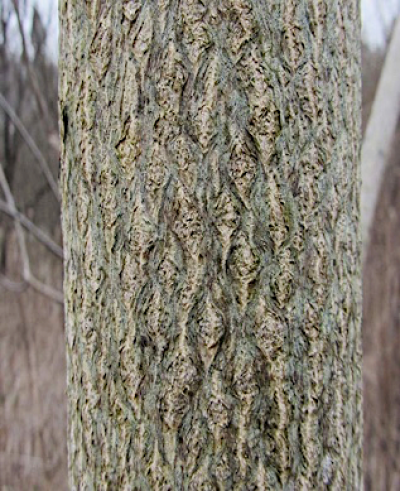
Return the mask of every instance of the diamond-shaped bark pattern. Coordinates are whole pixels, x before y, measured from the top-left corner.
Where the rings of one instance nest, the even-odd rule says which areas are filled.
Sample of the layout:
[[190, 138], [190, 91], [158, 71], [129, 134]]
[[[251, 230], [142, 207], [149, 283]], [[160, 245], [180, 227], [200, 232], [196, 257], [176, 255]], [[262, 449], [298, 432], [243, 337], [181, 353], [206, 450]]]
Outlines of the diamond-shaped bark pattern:
[[174, 199], [173, 206], [173, 214], [174, 220], [172, 226], [172, 228], [181, 242], [183, 248], [189, 256], [188, 258], [192, 259], [201, 254], [202, 244], [204, 236], [204, 225], [199, 212], [196, 207], [196, 203], [193, 203], [194, 199], [189, 197], [183, 186], [178, 186]]
[[246, 139], [243, 134], [233, 136], [232, 141], [232, 151], [229, 163], [229, 172], [232, 179], [238, 190], [241, 197], [246, 204], [248, 202], [251, 186], [254, 181], [257, 167], [256, 152], [249, 142], [249, 138]]
[[[359, 411], [359, 392], [347, 390], [357, 376], [351, 369], [359, 355], [356, 269], [357, 236], [354, 223], [357, 212], [344, 205], [355, 194], [359, 98], [356, 88], [359, 66], [354, 25], [358, 1], [201, 0], [74, 2], [75, 15], [71, 19], [62, 3], [63, 45], [70, 75], [61, 74], [61, 106], [67, 107], [72, 128], [62, 150], [73, 155], [63, 166], [64, 194], [75, 193], [65, 209], [64, 228], [67, 246], [75, 251], [67, 266], [67, 284], [84, 275], [76, 302], [68, 306], [68, 339], [74, 339], [68, 352], [71, 382], [84, 388], [70, 394], [71, 462], [83, 462], [70, 468], [72, 489], [234, 490], [277, 489], [359, 489], [360, 470], [354, 457], [360, 449], [360, 434], [347, 419], [349, 413]], [[101, 456], [91, 451], [93, 441], [101, 443]], [[332, 373], [323, 372], [324, 360]]]
[[163, 395], [162, 402], [163, 419], [166, 425], [171, 428], [179, 428], [180, 425], [185, 415], [190, 409], [190, 400], [193, 395], [198, 379], [198, 371], [186, 347], [183, 352], [178, 352], [174, 358], [170, 368], [166, 375], [165, 386], [165, 394]]
[[195, 194], [198, 187], [197, 183], [199, 171], [199, 162], [201, 162], [196, 151], [196, 146], [192, 143], [187, 135], [180, 135], [170, 143], [169, 150], [171, 158], [178, 168], [178, 174], [180, 182], [188, 189], [191, 194]]
[[210, 57], [205, 59], [202, 65], [199, 65], [199, 73], [197, 73], [195, 82], [198, 92], [190, 107], [190, 117], [193, 121], [193, 131], [203, 153], [208, 151], [213, 137], [217, 134], [218, 128], [217, 124], [218, 118], [217, 108], [220, 78], [221, 74], [221, 60], [215, 51]]
[[226, 327], [222, 313], [213, 305], [210, 297], [208, 297], [203, 308], [198, 324], [198, 330], [199, 348], [204, 365], [208, 368], [218, 350], [220, 341], [225, 332]]
[[255, 320], [255, 335], [258, 347], [268, 362], [272, 362], [282, 350], [284, 346], [287, 333], [287, 327], [283, 322], [267, 309], [265, 299], [261, 298], [258, 303]]
[[161, 261], [158, 268], [157, 279], [163, 290], [163, 296], [167, 297], [169, 302], [172, 297], [176, 289], [180, 273], [183, 269], [182, 261], [183, 253], [181, 246], [178, 240], [171, 232], [165, 239], [164, 248]]
[[221, 444], [225, 433], [224, 431], [230, 424], [232, 417], [232, 403], [226, 391], [226, 387], [223, 380], [223, 377], [220, 371], [216, 369], [212, 371], [211, 382], [211, 393], [207, 409], [208, 424], [215, 436], [216, 440]]
[[168, 161], [166, 152], [164, 148], [157, 144], [153, 147], [151, 155], [148, 156], [148, 168], [145, 175], [146, 197], [150, 209], [154, 210], [154, 214], [153, 218], [157, 221], [157, 211], [160, 209], [162, 201], [164, 197], [165, 189], [168, 177]]
[[255, 282], [257, 275], [259, 264], [259, 259], [256, 254], [255, 247], [252, 247], [249, 242], [249, 238], [242, 232], [240, 232], [233, 243], [231, 252], [228, 260], [229, 270], [231, 273], [233, 281], [232, 286], [236, 300], [241, 310], [244, 311], [251, 298], [252, 290], [254, 290]]
[[240, 211], [238, 205], [237, 200], [228, 189], [228, 186], [220, 191], [213, 204], [214, 208], [215, 225], [219, 233], [219, 241], [222, 247], [223, 259], [223, 263], [225, 263], [232, 241], [232, 236], [238, 228], [240, 224]]

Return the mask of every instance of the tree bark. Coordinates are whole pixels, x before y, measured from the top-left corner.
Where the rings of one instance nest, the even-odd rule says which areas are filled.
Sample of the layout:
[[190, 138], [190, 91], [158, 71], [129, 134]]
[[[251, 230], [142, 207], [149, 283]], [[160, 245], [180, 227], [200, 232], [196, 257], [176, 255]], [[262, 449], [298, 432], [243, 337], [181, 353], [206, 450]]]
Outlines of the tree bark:
[[61, 173], [65, 251], [65, 292], [68, 368], [70, 486], [75, 490], [173, 490], [362, 489], [361, 443], [362, 427], [361, 396], [359, 185], [360, 115], [360, 19], [358, 1], [201, 0], [100, 1], [60, 0], [60, 119], [62, 146]]

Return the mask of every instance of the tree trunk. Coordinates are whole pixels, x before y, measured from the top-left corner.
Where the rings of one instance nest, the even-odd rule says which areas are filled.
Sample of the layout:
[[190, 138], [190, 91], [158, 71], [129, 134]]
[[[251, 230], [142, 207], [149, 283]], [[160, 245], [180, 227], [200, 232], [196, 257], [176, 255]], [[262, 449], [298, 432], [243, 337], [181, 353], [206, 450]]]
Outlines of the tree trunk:
[[361, 453], [362, 418], [361, 397], [359, 186], [360, 112], [360, 33], [358, 1], [200, 0], [103, 1], [61, 0], [60, 107], [65, 278], [68, 367], [70, 485], [73, 490], [225, 490], [310, 489], [358, 490], [362, 488]]
[[362, 147], [362, 160], [361, 172], [363, 186], [361, 196], [361, 225], [363, 248], [363, 260], [366, 260], [370, 239], [370, 234], [384, 177], [385, 169], [391, 153], [394, 137], [398, 123], [400, 111], [400, 72], [398, 68], [400, 45], [400, 20], [397, 18], [383, 66], [367, 126]]

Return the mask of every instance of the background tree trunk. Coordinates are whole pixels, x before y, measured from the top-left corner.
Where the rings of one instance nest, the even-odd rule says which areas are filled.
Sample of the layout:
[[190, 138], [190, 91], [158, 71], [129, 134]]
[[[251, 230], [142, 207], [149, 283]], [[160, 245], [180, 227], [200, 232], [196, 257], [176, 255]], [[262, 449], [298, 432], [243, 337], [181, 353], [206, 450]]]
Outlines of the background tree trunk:
[[400, 23], [397, 19], [393, 32], [392, 37], [385, 60], [367, 126], [362, 149], [362, 171], [361, 218], [361, 223], [363, 247], [363, 258], [366, 259], [370, 238], [370, 230], [372, 226], [386, 165], [389, 159], [400, 111], [400, 73], [398, 69], [398, 64], [400, 45]]
[[362, 420], [361, 408], [360, 277], [359, 243], [360, 35], [358, 0], [285, 1], [235, 0], [207, 1], [60, 1], [61, 34], [60, 119], [62, 144], [62, 180], [68, 370], [70, 483], [72, 489], [236, 490], [275, 489], [362, 489], [361, 450]]

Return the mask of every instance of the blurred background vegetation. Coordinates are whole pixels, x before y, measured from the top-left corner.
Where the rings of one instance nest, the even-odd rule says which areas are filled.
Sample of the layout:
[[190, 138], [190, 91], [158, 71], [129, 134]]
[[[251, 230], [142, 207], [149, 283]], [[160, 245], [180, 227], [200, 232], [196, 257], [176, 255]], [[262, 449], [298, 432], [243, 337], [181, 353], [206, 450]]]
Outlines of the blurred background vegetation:
[[[62, 245], [59, 196], [57, 188], [59, 159], [57, 92], [56, 37], [54, 4], [51, 0], [33, 3], [19, 0], [0, 0], [0, 490], [67, 490], [66, 405], [66, 376], [62, 298]], [[364, 281], [363, 342], [364, 350], [364, 461], [366, 490], [400, 490], [400, 302], [400, 129], [398, 125], [385, 168], [363, 271]], [[394, 24], [399, 2], [387, 0], [364, 0], [365, 17], [363, 55], [363, 131], [367, 126]]]

